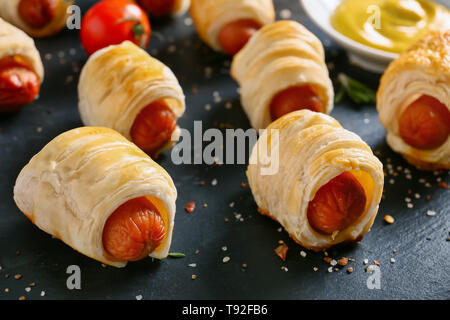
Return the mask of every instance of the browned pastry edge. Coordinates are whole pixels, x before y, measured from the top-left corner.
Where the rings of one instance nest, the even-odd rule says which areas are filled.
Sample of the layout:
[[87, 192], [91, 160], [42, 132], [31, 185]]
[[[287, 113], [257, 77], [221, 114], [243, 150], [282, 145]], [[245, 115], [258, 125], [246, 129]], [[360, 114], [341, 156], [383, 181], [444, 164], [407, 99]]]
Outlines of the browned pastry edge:
[[[324, 251], [329, 248], [338, 244], [329, 244], [319, 247], [312, 246], [308, 245], [301, 241], [293, 235], [288, 232], [290, 238], [303, 247], [310, 250], [317, 252]], [[350, 238], [340, 243], [350, 243], [359, 244], [362, 239], [363, 239], [363, 235], [360, 236], [354, 239]], [[258, 207], [258, 212], [263, 215], [266, 216], [279, 223], [278, 219], [277, 221], [273, 216], [271, 216], [269, 212]]]
[[444, 164], [426, 162], [415, 158], [409, 155], [405, 154], [403, 154], [404, 159], [409, 163], [419, 169], [425, 171], [433, 171], [443, 169], [450, 169], [450, 163]]

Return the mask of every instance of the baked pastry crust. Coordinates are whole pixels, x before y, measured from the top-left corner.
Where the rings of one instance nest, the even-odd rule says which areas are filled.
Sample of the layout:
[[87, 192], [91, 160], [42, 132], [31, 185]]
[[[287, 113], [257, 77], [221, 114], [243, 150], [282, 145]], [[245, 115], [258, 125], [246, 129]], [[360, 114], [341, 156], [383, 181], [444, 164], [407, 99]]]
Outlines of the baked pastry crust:
[[241, 102], [252, 126], [256, 129], [265, 129], [272, 121], [270, 111], [270, 104], [274, 96], [279, 92], [290, 87], [312, 84], [317, 88], [326, 108], [326, 113], [330, 113], [333, 107], [334, 92], [325, 61], [324, 49], [319, 39], [300, 24], [294, 21], [280, 21], [263, 27], [253, 36], [242, 50], [234, 56], [231, 67], [231, 76], [241, 85]]
[[190, 6], [191, 2], [191, 0], [176, 0], [173, 13], [176, 15], [181, 15], [187, 12]]
[[[306, 110], [301, 110], [287, 114], [269, 125], [260, 137], [251, 154], [247, 174], [252, 193], [260, 212], [279, 222], [296, 242], [311, 250], [322, 250], [338, 243], [352, 241], [356, 242], [361, 240], [363, 235], [369, 231], [376, 216], [384, 185], [383, 165], [372, 152], [369, 146], [355, 134], [342, 128], [336, 120], [327, 115]], [[340, 232], [330, 235], [319, 233], [310, 226], [307, 216], [308, 205], [320, 188], [335, 177], [349, 170], [360, 182], [366, 193], [367, 202], [365, 211], [355, 223]], [[264, 172], [276, 158], [278, 153], [278, 169], [270, 174]]]
[[[157, 100], [164, 99], [177, 118], [185, 112], [185, 97], [177, 79], [171, 70], [158, 60], [152, 57], [145, 51], [128, 40], [119, 45], [113, 45], [100, 50], [91, 55], [81, 72], [78, 87], [79, 102], [78, 106], [83, 123], [88, 126], [102, 126], [114, 129], [131, 141], [130, 131], [135, 120], [142, 109]], [[170, 148], [179, 139], [180, 129], [177, 125], [171, 139], [160, 151]]]
[[450, 138], [441, 146], [433, 150], [422, 150], [414, 148], [403, 141], [399, 134], [398, 119], [405, 109], [413, 102], [422, 95], [428, 95], [435, 98], [445, 105], [450, 111], [450, 30], [445, 32], [434, 31], [418, 42], [392, 62], [382, 76], [377, 94], [377, 107], [380, 121], [387, 131], [386, 141], [392, 149], [401, 154], [411, 163], [420, 169], [433, 170], [450, 167]]
[[44, 70], [41, 58], [39, 52], [36, 47], [34, 40], [21, 30], [12, 25], [0, 18], [0, 59], [11, 56], [18, 55], [23, 58], [32, 66], [33, 70], [39, 78], [40, 82], [42, 83], [44, 76]]
[[109, 256], [103, 248], [102, 239], [103, 228], [108, 217], [122, 204], [132, 199], [147, 196], [159, 210], [166, 224], [167, 235], [161, 244], [149, 256], [159, 259], [167, 257], [171, 241], [174, 221], [177, 192], [170, 175], [142, 151], [114, 130], [100, 127], [82, 127], [65, 132], [54, 139], [32, 158], [19, 174], [14, 189], [14, 200], [21, 211], [39, 228], [61, 240], [81, 253], [108, 265], [122, 267], [126, 265], [127, 261], [120, 261]]
[[36, 29], [29, 26], [23, 21], [19, 14], [18, 7], [21, 0], [0, 0], [0, 17], [19, 28], [28, 34], [33, 37], [45, 37], [53, 35], [60, 31], [60, 30], [66, 26], [68, 15], [67, 10], [73, 3], [73, 1], [65, 0], [58, 0], [58, 4], [55, 15], [54, 19], [47, 25], [42, 28]]
[[222, 51], [218, 36], [223, 27], [229, 23], [237, 20], [246, 19], [253, 19], [263, 25], [271, 23], [275, 20], [275, 12], [272, 0], [191, 0], [191, 5], [190, 12], [199, 35], [210, 47], [217, 51]]

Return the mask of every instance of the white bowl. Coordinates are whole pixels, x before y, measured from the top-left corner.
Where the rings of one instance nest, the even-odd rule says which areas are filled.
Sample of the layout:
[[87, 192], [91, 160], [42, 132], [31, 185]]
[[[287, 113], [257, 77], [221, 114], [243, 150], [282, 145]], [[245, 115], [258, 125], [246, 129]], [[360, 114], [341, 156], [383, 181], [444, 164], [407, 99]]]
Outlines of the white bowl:
[[390, 62], [398, 57], [398, 54], [377, 49], [375, 49], [360, 43], [349, 38], [337, 31], [331, 26], [330, 18], [335, 9], [342, 0], [299, 0], [308, 16], [329, 36], [348, 51], [350, 61], [364, 69], [378, 73], [383, 73]]

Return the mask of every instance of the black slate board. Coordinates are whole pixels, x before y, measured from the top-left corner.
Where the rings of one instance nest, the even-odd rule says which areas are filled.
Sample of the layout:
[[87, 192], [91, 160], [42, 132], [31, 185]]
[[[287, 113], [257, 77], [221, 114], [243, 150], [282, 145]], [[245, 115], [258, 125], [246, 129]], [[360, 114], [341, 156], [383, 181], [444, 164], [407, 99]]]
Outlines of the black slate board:
[[[377, 113], [373, 105], [357, 106], [346, 100], [336, 106], [332, 114], [344, 127], [357, 133], [372, 147], [385, 165], [392, 164], [392, 170], [386, 178], [385, 196], [372, 229], [359, 246], [341, 245], [328, 251], [330, 257], [339, 258], [345, 256], [357, 259], [349, 264], [355, 271], [351, 274], [346, 273], [346, 268], [330, 273], [321, 253], [307, 252], [305, 259], [300, 256], [301, 247], [293, 242], [277, 223], [258, 214], [249, 189], [240, 185], [246, 181], [244, 165], [209, 166], [205, 165], [173, 165], [168, 151], [158, 161], [172, 176], [178, 189], [177, 212], [171, 252], [185, 252], [186, 258], [155, 261], [148, 259], [128, 264], [124, 269], [103, 266], [99, 263], [78, 253], [60, 241], [39, 230], [23, 216], [14, 204], [12, 193], [15, 180], [21, 168], [48, 142], [62, 132], [82, 125], [77, 110], [77, 86], [79, 71], [88, 58], [80, 46], [78, 31], [66, 30], [53, 38], [35, 41], [45, 63], [46, 77], [39, 99], [17, 114], [0, 117], [1, 178], [0, 183], [0, 299], [16, 299], [21, 296], [31, 299], [135, 299], [139, 294], [145, 299], [450, 299], [450, 293], [450, 233], [450, 204], [449, 191], [437, 186], [438, 180], [450, 183], [449, 173], [418, 172], [391, 150], [384, 140], [385, 132], [377, 119]], [[228, 124], [235, 128], [250, 128], [249, 123], [240, 105], [237, 85], [228, 75], [230, 59], [212, 51], [199, 40], [187, 16], [152, 22], [153, 35], [148, 51], [172, 68], [183, 86], [187, 100], [186, 114], [180, 121], [181, 127], [192, 130], [194, 120], [202, 120], [204, 129]], [[275, 0], [278, 17], [282, 9], [290, 9], [293, 19], [301, 22], [323, 41], [333, 78], [340, 72], [344, 72], [377, 90], [379, 76], [349, 65], [346, 54], [321, 32], [305, 15], [297, 1]], [[366, 283], [369, 274], [364, 271], [363, 259], [368, 259], [371, 265], [376, 258], [381, 264], [381, 289], [368, 289]], [[78, 265], [81, 269], [81, 290], [67, 290], [68, 265]], [[286, 262], [281, 261], [273, 252], [279, 240], [285, 241], [290, 248]], [[197, 209], [191, 214], [185, 213], [184, 206], [190, 201], [197, 201]], [[77, 1], [84, 13], [95, 1]], [[397, 220], [389, 226], [382, 220], [387, 213]], [[221, 102], [214, 102], [213, 91], [220, 92]], [[205, 78], [205, 68], [212, 68], [211, 78]], [[411, 198], [414, 208], [407, 208], [406, 197]], [[435, 211], [436, 217], [426, 216], [427, 209]], [[240, 213], [245, 221], [237, 221], [234, 213]], [[36, 285], [28, 292], [24, 291], [33, 281]], [[228, 256], [232, 259], [224, 265], [222, 258]], [[22, 279], [14, 280], [14, 274], [22, 274]], [[212, 105], [209, 111], [204, 108], [208, 104]], [[249, 266], [242, 272], [244, 262]], [[191, 279], [192, 274], [198, 275], [196, 280]], [[217, 186], [210, 185], [215, 178]], [[188, 267], [195, 262], [197, 267]]]

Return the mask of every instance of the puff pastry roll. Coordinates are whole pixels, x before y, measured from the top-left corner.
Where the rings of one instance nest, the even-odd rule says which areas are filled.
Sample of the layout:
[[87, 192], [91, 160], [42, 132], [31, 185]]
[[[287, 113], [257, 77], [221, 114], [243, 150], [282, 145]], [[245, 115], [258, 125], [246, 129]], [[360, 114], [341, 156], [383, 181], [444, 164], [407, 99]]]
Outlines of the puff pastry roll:
[[65, 26], [68, 15], [67, 10], [69, 6], [73, 4], [73, 2], [68, 0], [0, 0], [0, 17], [21, 29], [33, 37], [43, 37], [50, 36], [60, 31]]
[[272, 23], [275, 19], [275, 12], [272, 0], [192, 0], [190, 12], [199, 35], [210, 47], [217, 51], [224, 51], [228, 54], [233, 55], [241, 49], [256, 30], [267, 24]]
[[382, 77], [377, 95], [377, 106], [380, 121], [387, 131], [387, 142], [393, 150], [403, 155], [406, 160], [420, 169], [431, 170], [442, 168], [450, 169], [450, 34], [450, 30], [445, 32], [432, 32], [392, 62]]
[[181, 15], [185, 13], [189, 8], [190, 4], [190, 0], [138, 0], [138, 4], [145, 10], [150, 14], [156, 16], [162, 16], [172, 14], [177, 15]]
[[280, 21], [261, 28], [238, 54], [234, 56], [231, 67], [231, 76], [241, 85], [241, 102], [252, 126], [256, 129], [266, 128], [272, 121], [289, 112], [301, 109], [307, 109], [318, 112], [329, 113], [333, 107], [334, 92], [325, 61], [324, 50], [320, 40], [299, 23], [292, 21]]
[[126, 41], [119, 45], [113, 45], [100, 50], [91, 55], [81, 72], [78, 86], [79, 100], [79, 109], [83, 123], [88, 126], [102, 126], [111, 128], [116, 130], [152, 156], [157, 156], [160, 151], [170, 148], [179, 137], [180, 131], [176, 121], [185, 111], [185, 97], [177, 79], [171, 70], [165, 65], [131, 42]]
[[31, 38], [21, 30], [8, 23], [0, 18], [0, 112], [8, 112], [15, 111], [27, 104], [33, 101], [40, 91], [40, 85], [43, 81], [44, 73], [43, 65], [38, 51], [32, 38]]
[[370, 228], [376, 216], [383, 189], [384, 179], [382, 164], [373, 154], [369, 146], [360, 139], [357, 135], [342, 128], [338, 122], [330, 116], [308, 110], [301, 110], [287, 114], [269, 125], [260, 137], [251, 154], [247, 174], [248, 180], [255, 200], [261, 214], [267, 215], [279, 222], [296, 242], [309, 249], [320, 250], [345, 241], [359, 241]]
[[161, 260], [167, 256], [171, 241], [174, 220], [177, 191], [169, 174], [136, 146], [112, 129], [97, 127], [82, 127], [65, 132], [54, 139], [32, 158], [19, 174], [14, 189], [14, 200], [21, 211], [42, 230], [56, 237], [83, 254], [111, 266], [122, 267], [129, 261], [141, 259], [148, 255]]

